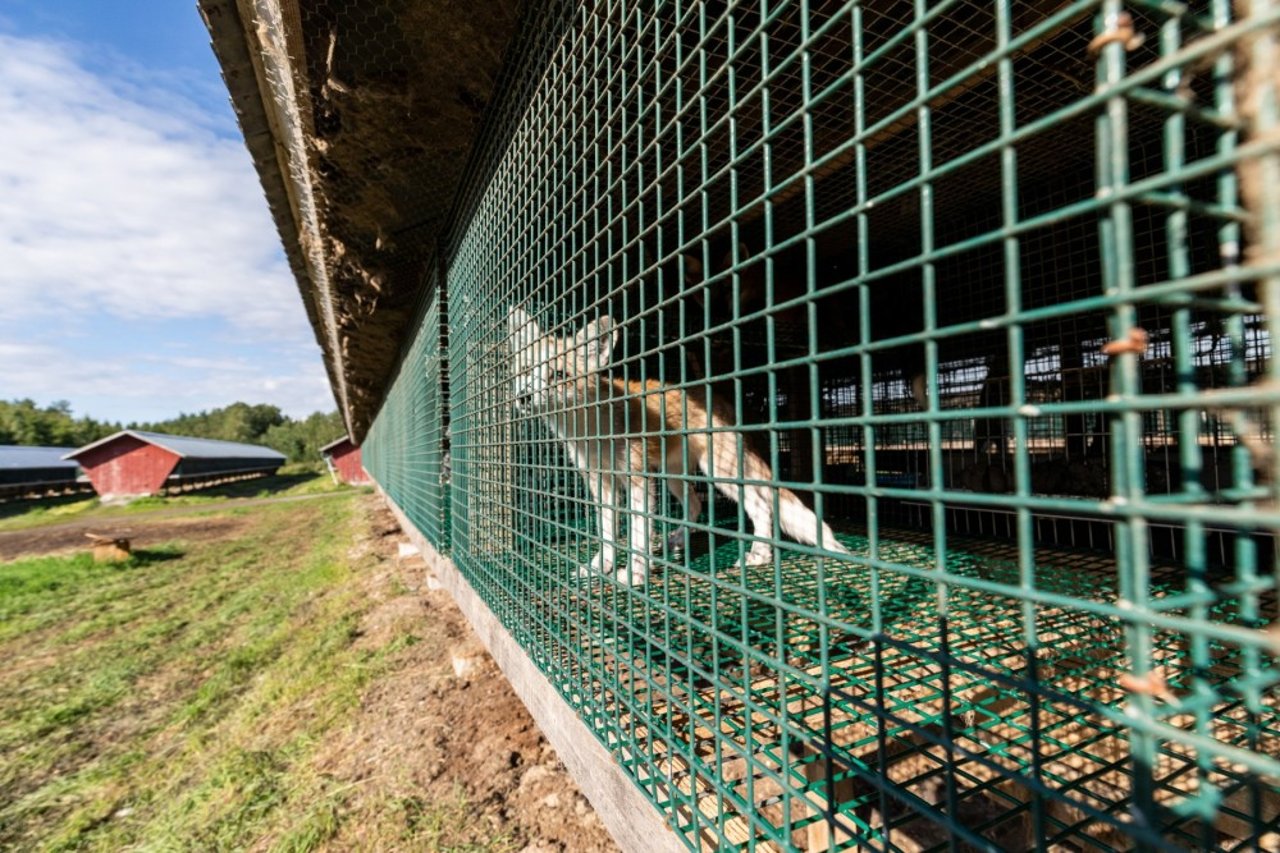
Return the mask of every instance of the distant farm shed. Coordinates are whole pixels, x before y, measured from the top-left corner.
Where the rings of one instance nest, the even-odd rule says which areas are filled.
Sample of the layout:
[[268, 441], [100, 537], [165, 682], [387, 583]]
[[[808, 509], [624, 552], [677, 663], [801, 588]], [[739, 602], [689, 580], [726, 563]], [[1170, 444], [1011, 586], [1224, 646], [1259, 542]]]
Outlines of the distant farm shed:
[[330, 469], [341, 482], [352, 485], [366, 485], [372, 482], [370, 477], [363, 467], [360, 447], [345, 436], [320, 448], [321, 453]]
[[0, 445], [0, 498], [34, 496], [75, 491], [80, 466], [77, 462], [63, 459], [69, 448], [57, 447]]
[[103, 497], [136, 496], [157, 494], [164, 488], [198, 488], [232, 480], [271, 475], [285, 462], [285, 456], [271, 449], [255, 445], [134, 430], [124, 430], [67, 454], [64, 458], [77, 460], [84, 469], [98, 494]]

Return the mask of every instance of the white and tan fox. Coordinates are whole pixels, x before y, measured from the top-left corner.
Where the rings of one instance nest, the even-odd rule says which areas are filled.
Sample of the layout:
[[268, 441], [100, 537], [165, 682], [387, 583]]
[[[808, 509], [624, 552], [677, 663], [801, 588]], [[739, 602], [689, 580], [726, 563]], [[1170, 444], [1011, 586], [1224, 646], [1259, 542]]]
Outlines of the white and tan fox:
[[[513, 353], [513, 390], [517, 408], [539, 415], [562, 442], [578, 467], [598, 508], [602, 548], [579, 573], [614, 574], [620, 581], [642, 585], [650, 565], [653, 472], [663, 472], [668, 489], [683, 504], [687, 521], [697, 521], [702, 509], [701, 500], [684, 475], [694, 468], [704, 473], [725, 496], [742, 501], [756, 538], [745, 558], [749, 565], [768, 563], [772, 558], [773, 513], [776, 494], [781, 530], [801, 543], [847, 554], [830, 529], [790, 490], [769, 485], [774, 478], [767, 462], [743, 443], [726, 414], [714, 402], [709, 413], [699, 396], [655, 382], [625, 381], [605, 373], [619, 332], [607, 315], [586, 325], [575, 337], [549, 337], [523, 309], [515, 308], [508, 314]], [[617, 512], [625, 501], [629, 524], [630, 560], [618, 566]]]

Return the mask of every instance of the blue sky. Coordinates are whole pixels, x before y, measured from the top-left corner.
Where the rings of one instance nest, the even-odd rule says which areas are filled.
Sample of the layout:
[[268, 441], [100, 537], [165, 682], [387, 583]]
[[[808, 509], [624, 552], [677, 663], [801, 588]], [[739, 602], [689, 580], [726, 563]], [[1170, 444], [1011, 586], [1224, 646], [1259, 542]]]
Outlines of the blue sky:
[[194, 0], [0, 0], [0, 258], [0, 399], [69, 400], [76, 414], [114, 421], [149, 421], [235, 402], [274, 403], [295, 417], [334, 407], [322, 362], [230, 106]]

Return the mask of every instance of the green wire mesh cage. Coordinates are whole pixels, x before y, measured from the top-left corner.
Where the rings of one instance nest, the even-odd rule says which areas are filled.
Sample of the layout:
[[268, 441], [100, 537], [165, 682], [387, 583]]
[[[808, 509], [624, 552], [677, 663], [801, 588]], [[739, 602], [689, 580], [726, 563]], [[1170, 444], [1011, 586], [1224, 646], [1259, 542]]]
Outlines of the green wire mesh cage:
[[[1277, 628], [1275, 386], [1270, 339], [1280, 312], [1280, 140], [1277, 136], [1280, 7], [1268, 2], [891, 0], [726, 3], [614, 2], [530, 5], [511, 53], [437, 281], [365, 447], [370, 472], [432, 542], [448, 546], [459, 570], [692, 849], [1280, 849], [1280, 633]], [[447, 353], [441, 349], [443, 294], [448, 293]]]
[[433, 276], [425, 285], [426, 296], [411, 327], [412, 334], [377, 417], [362, 448], [365, 468], [426, 538], [441, 553], [449, 552], [450, 488], [450, 462], [447, 438], [448, 416], [445, 348], [446, 332], [443, 323], [444, 294]]

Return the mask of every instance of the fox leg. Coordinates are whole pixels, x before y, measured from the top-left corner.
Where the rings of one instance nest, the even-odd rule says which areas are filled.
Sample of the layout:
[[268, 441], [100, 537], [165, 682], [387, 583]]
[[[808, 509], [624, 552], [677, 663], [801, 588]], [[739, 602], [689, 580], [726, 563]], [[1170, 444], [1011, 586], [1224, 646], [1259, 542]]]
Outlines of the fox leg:
[[772, 560], [773, 514], [772, 494], [770, 490], [760, 486], [749, 485], [744, 488], [743, 498], [745, 511], [752, 522], [754, 540], [745, 557], [745, 564], [751, 566], [769, 564]]
[[[773, 512], [772, 493], [768, 487], [754, 484], [740, 484], [720, 478], [738, 475], [739, 441], [742, 437], [726, 434], [712, 436], [712, 445], [699, 461], [699, 466], [711, 479], [716, 489], [736, 502], [740, 502], [752, 525], [752, 533], [755, 538], [742, 562], [748, 566], [769, 564], [772, 560]], [[744, 479], [768, 482], [772, 480], [772, 472], [767, 463], [750, 449], [742, 447], [742, 475]]]
[[650, 562], [650, 552], [652, 545], [652, 531], [650, 515], [652, 511], [651, 498], [653, 494], [651, 479], [643, 475], [632, 475], [629, 479], [629, 547], [630, 553], [627, 569], [617, 571], [618, 581], [638, 586], [645, 582]]
[[615, 564], [617, 543], [617, 523], [614, 490], [608, 482], [601, 483], [601, 489], [589, 488], [592, 484], [588, 478], [589, 491], [595, 499], [598, 507], [598, 530], [601, 541], [601, 548], [588, 563], [578, 568], [576, 578], [588, 578], [593, 575], [612, 573]]
[[694, 485], [685, 478], [689, 468], [685, 465], [683, 448], [678, 447], [667, 455], [667, 472], [680, 475], [676, 477], [667, 477], [666, 484], [669, 492], [679, 503], [683, 510], [682, 524], [667, 539], [666, 546], [669, 551], [679, 550], [687, 551], [689, 544], [689, 533], [688, 524], [697, 522], [702, 513], [702, 501]]
[[675, 498], [682, 508], [682, 525], [668, 536], [666, 543], [668, 550], [680, 550], [684, 551], [688, 549], [690, 540], [688, 524], [697, 522], [702, 512], [702, 500], [693, 484], [683, 479], [667, 479], [668, 492]]

